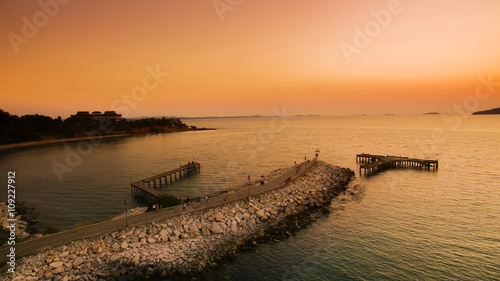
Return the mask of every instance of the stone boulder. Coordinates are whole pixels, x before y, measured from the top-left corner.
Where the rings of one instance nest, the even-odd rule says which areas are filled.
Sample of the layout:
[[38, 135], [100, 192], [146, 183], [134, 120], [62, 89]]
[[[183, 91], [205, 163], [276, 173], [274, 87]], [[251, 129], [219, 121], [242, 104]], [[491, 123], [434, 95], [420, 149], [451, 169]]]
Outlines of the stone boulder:
[[218, 223], [214, 222], [212, 228], [212, 232], [216, 234], [223, 233], [223, 231], [219, 225]]
[[217, 212], [217, 213], [213, 215], [213, 220], [217, 222], [222, 222], [223, 218], [220, 212]]
[[56, 262], [52, 262], [49, 266], [54, 269], [62, 267], [64, 263], [62, 261], [58, 261]]
[[73, 264], [75, 265], [73, 266], [78, 266], [83, 263], [83, 259], [81, 257], [77, 257], [79, 258], [76, 258]]
[[193, 233], [198, 233], [199, 231], [199, 230], [198, 226], [194, 223], [193, 223], [189, 226], [189, 230]]
[[205, 236], [207, 236], [211, 234], [211, 229], [208, 227], [203, 227], [202, 230], [202, 234]]

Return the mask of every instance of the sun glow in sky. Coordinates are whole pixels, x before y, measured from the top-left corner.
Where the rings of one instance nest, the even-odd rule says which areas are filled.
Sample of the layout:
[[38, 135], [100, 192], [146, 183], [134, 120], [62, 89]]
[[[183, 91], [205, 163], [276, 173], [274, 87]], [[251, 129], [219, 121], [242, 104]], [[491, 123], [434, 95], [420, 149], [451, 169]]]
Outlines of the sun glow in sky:
[[[64, 118], [80, 110], [116, 110], [127, 117], [152, 116], [273, 115], [273, 109], [287, 108], [287, 112], [293, 114], [347, 115], [366, 114], [419, 114], [431, 111], [445, 112], [474, 94], [481, 76], [500, 82], [500, 0], [444, 0], [428, 1], [404, 0], [356, 1], [324, 0], [312, 1], [282, 0], [271, 1], [257, 0], [178, 1], [46, 0], [34, 1], [20, 0], [0, 2], [0, 62], [0, 109], [18, 115], [35, 113]], [[496, 91], [473, 107], [481, 110], [500, 106], [500, 84], [496, 84]], [[151, 74], [152, 69], [168, 74], [155, 79]]]

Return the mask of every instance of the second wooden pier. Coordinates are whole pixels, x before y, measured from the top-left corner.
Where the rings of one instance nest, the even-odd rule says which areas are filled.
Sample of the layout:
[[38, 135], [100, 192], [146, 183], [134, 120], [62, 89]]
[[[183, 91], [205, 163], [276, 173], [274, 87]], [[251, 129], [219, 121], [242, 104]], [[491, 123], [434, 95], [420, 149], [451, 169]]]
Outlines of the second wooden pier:
[[366, 175], [371, 175], [387, 169], [394, 168], [408, 168], [429, 169], [438, 170], [438, 160], [431, 160], [421, 159], [390, 155], [386, 155], [356, 154], [356, 162], [363, 163], [365, 164], [360, 164], [359, 172], [361, 176], [362, 172]]
[[158, 190], [153, 187], [159, 186], [164, 182], [165, 184], [176, 180], [181, 179], [190, 174], [195, 173], [200, 170], [201, 164], [193, 161], [185, 165], [181, 165], [179, 168], [172, 170], [150, 177], [135, 182], [131, 182], [131, 194], [142, 197], [149, 201], [153, 198], [161, 194]]

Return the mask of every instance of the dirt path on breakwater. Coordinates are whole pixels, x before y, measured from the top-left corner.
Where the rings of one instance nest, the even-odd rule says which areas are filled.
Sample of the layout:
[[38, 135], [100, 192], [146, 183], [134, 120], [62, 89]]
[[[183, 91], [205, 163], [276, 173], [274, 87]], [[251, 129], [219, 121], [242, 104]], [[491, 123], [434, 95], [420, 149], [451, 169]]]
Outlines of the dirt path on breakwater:
[[[86, 226], [65, 231], [35, 239], [19, 243], [15, 245], [16, 258], [35, 253], [41, 250], [51, 248], [71, 241], [98, 236], [107, 233], [125, 228], [126, 218], [103, 222]], [[249, 193], [248, 188], [233, 192], [210, 198], [208, 205], [203, 202], [198, 210], [192, 206], [187, 206], [185, 211], [182, 210], [182, 206], [177, 206], [130, 217], [128, 219], [128, 226], [131, 227], [142, 225], [150, 222], [163, 220], [178, 215], [213, 208], [234, 201], [248, 197]], [[304, 162], [300, 164], [300, 168], [297, 172], [294, 168], [289, 172], [274, 179], [263, 185], [251, 188], [251, 194], [256, 194], [266, 192], [272, 190], [285, 184], [289, 177], [293, 180], [306, 172], [311, 167], [318, 162], [314, 161]], [[7, 262], [7, 256], [10, 251], [10, 246], [0, 250], [0, 263]]]

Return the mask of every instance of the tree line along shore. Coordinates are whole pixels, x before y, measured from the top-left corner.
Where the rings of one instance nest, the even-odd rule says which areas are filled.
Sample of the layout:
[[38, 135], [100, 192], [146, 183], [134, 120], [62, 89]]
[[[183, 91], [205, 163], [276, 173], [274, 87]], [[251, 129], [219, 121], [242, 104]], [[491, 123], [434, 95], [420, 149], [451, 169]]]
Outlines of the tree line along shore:
[[53, 118], [47, 116], [35, 114], [24, 115], [20, 117], [11, 114], [0, 109], [0, 149], [49, 143], [64, 141], [71, 141], [94, 137], [115, 137], [154, 133], [162, 133], [197, 130], [208, 130], [205, 128], [199, 128], [187, 125], [177, 118], [147, 118], [132, 120], [122, 118], [116, 119], [112, 118], [108, 119], [104, 118], [99, 120], [94, 118], [90, 115], [73, 115], [63, 120], [61, 117]]

